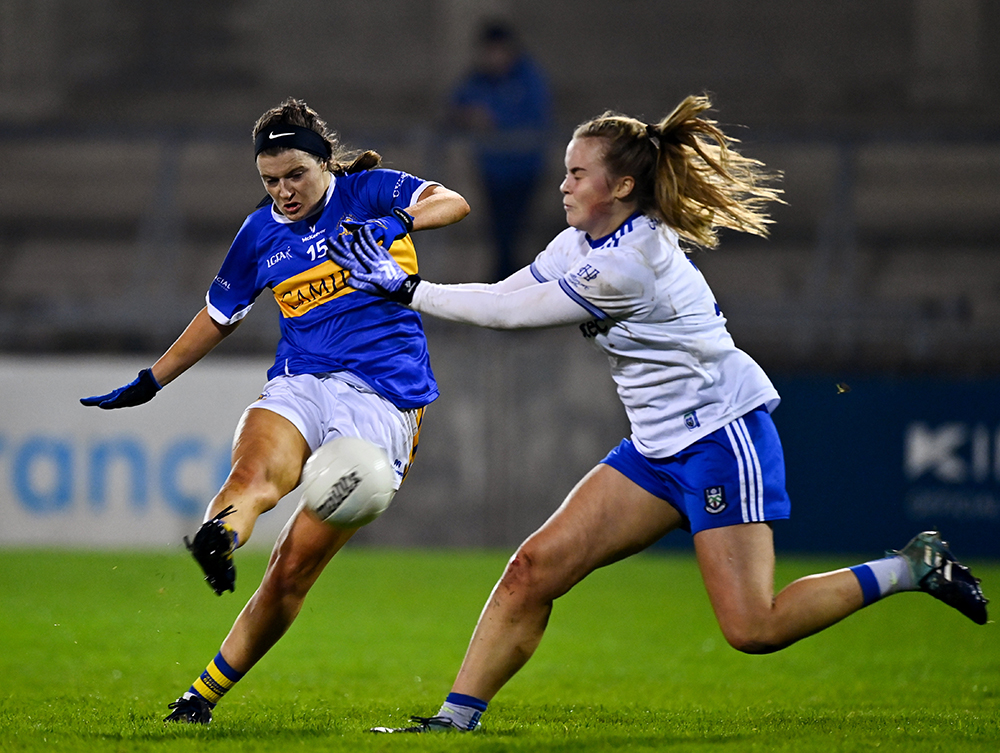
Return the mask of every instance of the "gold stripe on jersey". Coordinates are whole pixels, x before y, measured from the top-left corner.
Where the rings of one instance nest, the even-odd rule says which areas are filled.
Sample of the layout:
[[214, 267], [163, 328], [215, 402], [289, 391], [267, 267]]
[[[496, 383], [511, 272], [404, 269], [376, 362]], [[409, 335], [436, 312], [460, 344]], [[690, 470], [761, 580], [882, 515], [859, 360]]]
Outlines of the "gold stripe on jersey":
[[410, 453], [406, 467], [400, 480], [400, 485], [404, 481], [413, 463], [418, 447], [422, 422], [426, 406], [406, 412], [412, 415], [415, 426]]
[[[273, 287], [274, 296], [284, 318], [292, 318], [304, 315], [316, 307], [342, 296], [355, 292], [348, 284], [349, 272], [329, 259], [320, 264], [288, 279]], [[392, 243], [390, 252], [395, 260], [407, 274], [416, 274], [417, 264], [415, 249], [412, 241], [408, 235]]]

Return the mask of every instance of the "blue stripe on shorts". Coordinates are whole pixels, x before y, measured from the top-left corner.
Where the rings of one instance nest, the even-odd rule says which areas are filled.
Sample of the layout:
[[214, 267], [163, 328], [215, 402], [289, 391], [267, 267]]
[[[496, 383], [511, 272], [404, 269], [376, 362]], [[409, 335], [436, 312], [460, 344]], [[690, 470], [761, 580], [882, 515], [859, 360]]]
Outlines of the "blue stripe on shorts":
[[760, 407], [703, 438], [670, 457], [661, 459], [647, 458], [639, 453], [627, 438], [601, 461], [614, 468], [648, 492], [670, 503], [684, 516], [683, 528], [692, 532], [738, 524], [786, 519], [790, 516], [790, 501], [786, 492], [783, 453], [777, 431], [770, 416], [764, 408]]

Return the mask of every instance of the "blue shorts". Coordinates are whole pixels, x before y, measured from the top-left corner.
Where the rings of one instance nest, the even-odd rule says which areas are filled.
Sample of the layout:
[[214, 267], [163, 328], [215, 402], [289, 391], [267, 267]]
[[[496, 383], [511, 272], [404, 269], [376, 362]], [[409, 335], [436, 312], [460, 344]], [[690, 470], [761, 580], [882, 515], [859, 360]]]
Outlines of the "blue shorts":
[[777, 431], [769, 414], [760, 407], [701, 439], [671, 457], [659, 459], [646, 458], [637, 451], [630, 440], [624, 440], [601, 461], [616, 469], [645, 490], [671, 504], [684, 516], [683, 529], [693, 532], [745, 523], [787, 519], [790, 515], [790, 501], [786, 492], [783, 454]]

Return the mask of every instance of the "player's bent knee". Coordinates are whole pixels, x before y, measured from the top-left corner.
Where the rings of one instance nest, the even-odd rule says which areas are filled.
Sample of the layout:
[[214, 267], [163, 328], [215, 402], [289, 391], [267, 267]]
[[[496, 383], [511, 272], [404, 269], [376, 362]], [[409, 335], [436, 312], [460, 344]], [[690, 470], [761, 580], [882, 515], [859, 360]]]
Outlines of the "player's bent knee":
[[231, 470], [224, 484], [223, 489], [229, 492], [236, 492], [242, 497], [253, 501], [252, 506], [263, 512], [273, 509], [285, 493], [268, 481], [264, 473], [248, 464], [237, 463]]
[[756, 655], [773, 653], [783, 648], [788, 644], [778, 640], [766, 630], [762, 630], [760, 625], [722, 625], [723, 635], [730, 646], [743, 653]]
[[727, 640], [732, 647], [741, 652], [752, 655], [760, 655], [773, 653], [784, 647], [784, 646], [753, 639], [731, 638], [727, 636]]
[[501, 580], [501, 586], [509, 596], [517, 595], [527, 600], [551, 601], [568, 591], [573, 583], [567, 581], [567, 574], [551, 560], [543, 550], [526, 541], [517, 551], [508, 563]]
[[518, 592], [529, 590], [532, 586], [534, 578], [534, 568], [530, 555], [519, 548], [508, 562], [501, 578], [501, 583], [507, 592]]

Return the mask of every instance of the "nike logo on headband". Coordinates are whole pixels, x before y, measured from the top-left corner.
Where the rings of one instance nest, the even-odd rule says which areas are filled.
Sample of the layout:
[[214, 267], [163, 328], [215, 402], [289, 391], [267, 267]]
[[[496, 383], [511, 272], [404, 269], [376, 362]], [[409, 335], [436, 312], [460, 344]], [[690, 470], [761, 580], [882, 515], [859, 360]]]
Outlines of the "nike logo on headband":
[[277, 134], [273, 132], [269, 134], [269, 139], [273, 139], [285, 136], [292, 136], [295, 134], [291, 132], [287, 133], [279, 133]]

